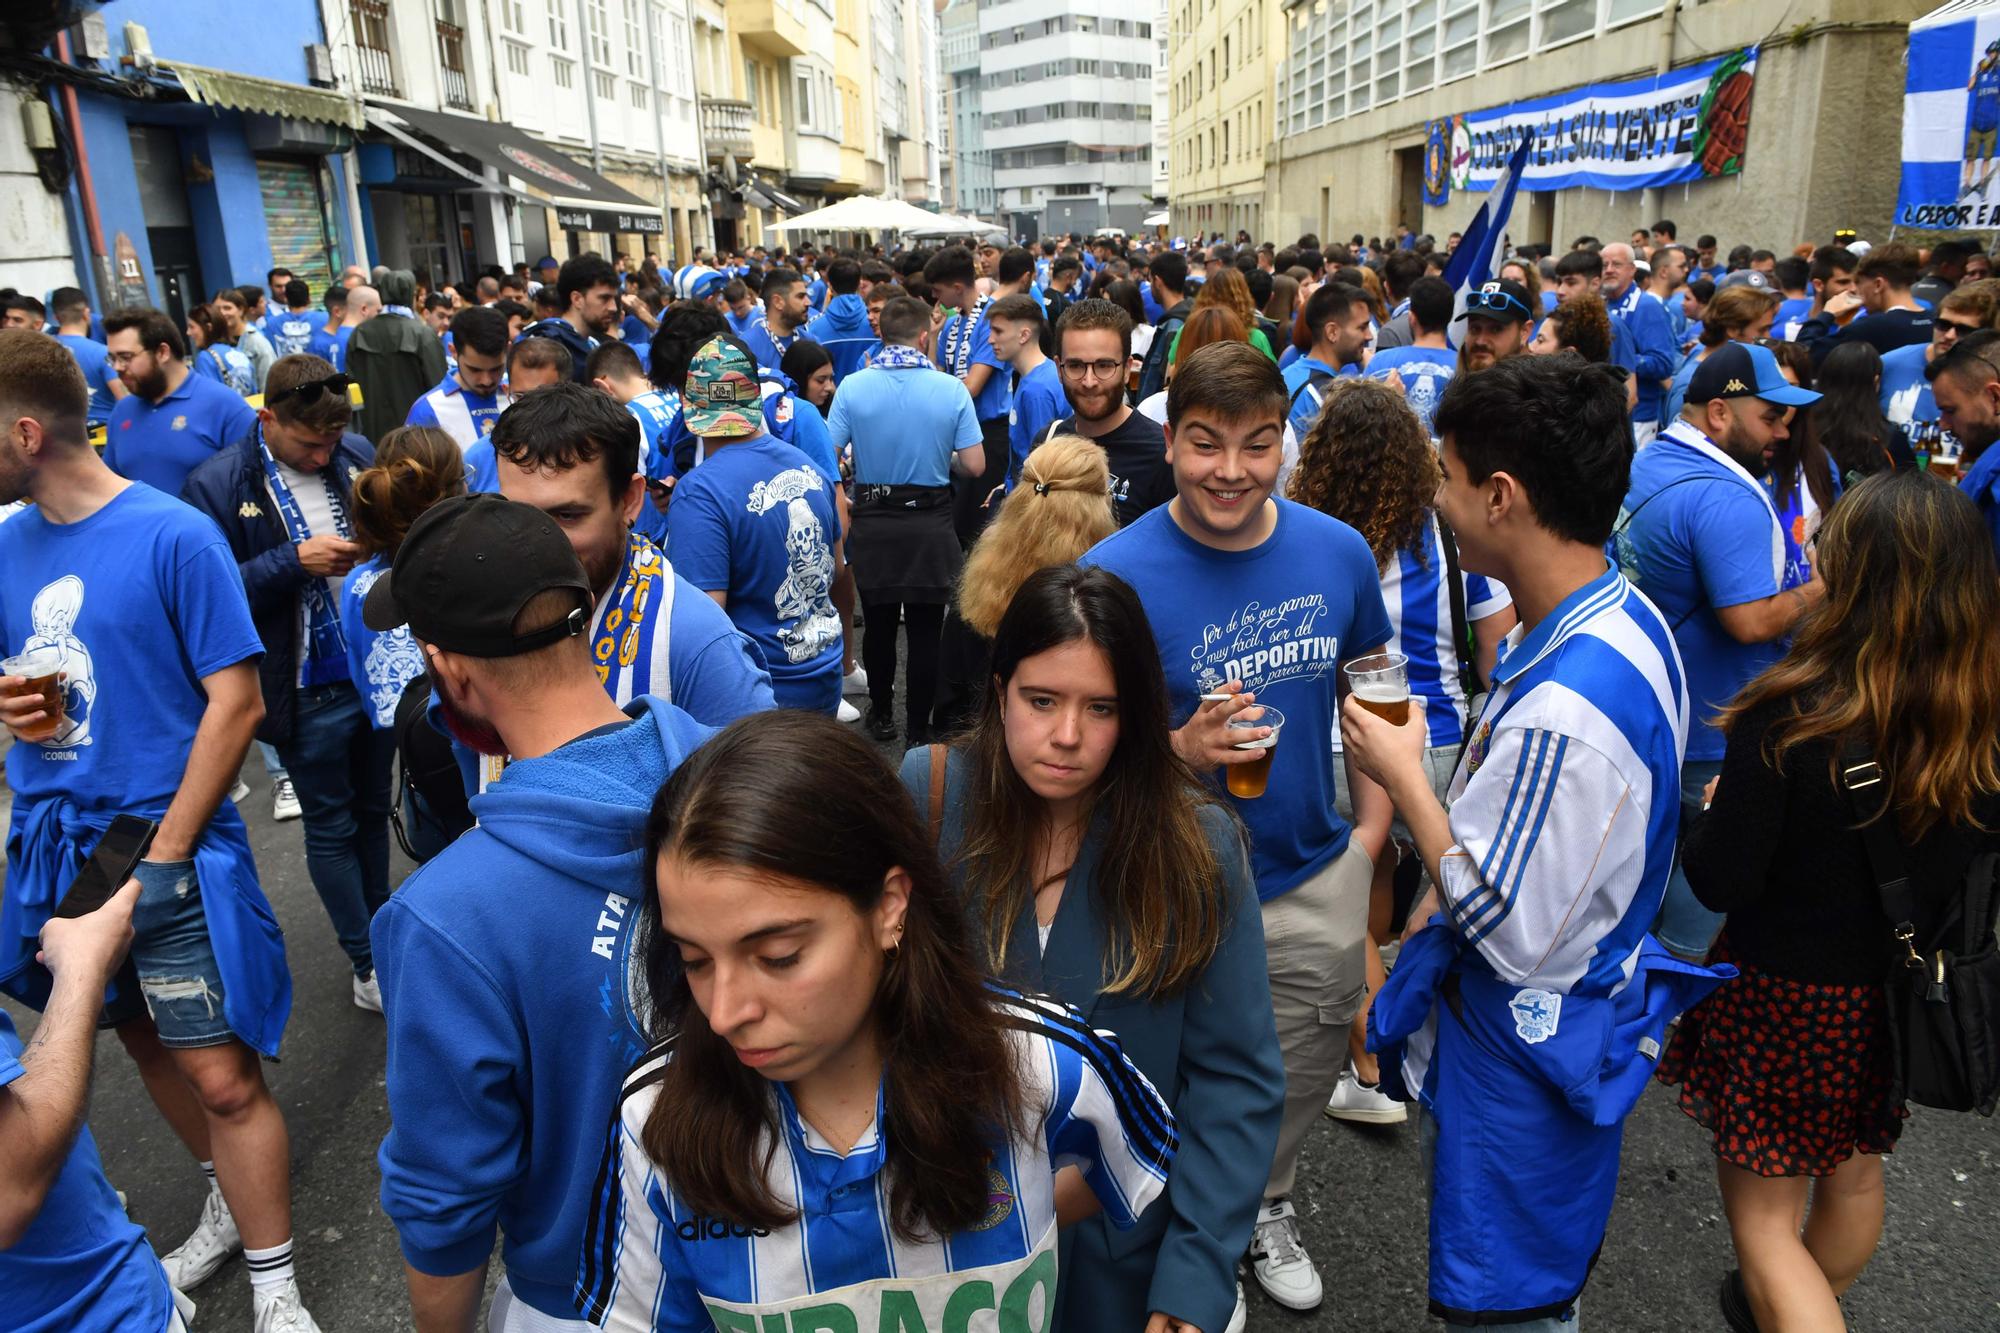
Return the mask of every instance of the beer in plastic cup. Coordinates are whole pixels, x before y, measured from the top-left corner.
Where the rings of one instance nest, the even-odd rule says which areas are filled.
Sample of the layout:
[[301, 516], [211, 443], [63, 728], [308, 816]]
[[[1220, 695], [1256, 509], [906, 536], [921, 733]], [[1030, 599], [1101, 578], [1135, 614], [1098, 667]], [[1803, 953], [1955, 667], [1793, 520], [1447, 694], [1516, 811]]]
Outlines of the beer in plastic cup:
[[1227, 720], [1226, 726], [1232, 732], [1247, 731], [1265, 727], [1271, 728], [1271, 736], [1234, 742], [1232, 749], [1260, 751], [1260, 756], [1252, 762], [1224, 765], [1228, 792], [1241, 799], [1253, 799], [1265, 795], [1272, 761], [1284, 719], [1280, 710], [1262, 705], [1253, 705]]
[[1407, 679], [1407, 656], [1392, 652], [1373, 655], [1355, 660], [1344, 667], [1354, 697], [1364, 708], [1396, 726], [1405, 725], [1409, 716], [1409, 691]]
[[0, 662], [0, 676], [25, 678], [26, 684], [8, 691], [16, 695], [41, 694], [45, 717], [19, 732], [23, 739], [36, 742], [46, 741], [54, 737], [63, 723], [63, 697], [61, 687], [61, 655], [56, 649], [45, 647], [31, 650]]

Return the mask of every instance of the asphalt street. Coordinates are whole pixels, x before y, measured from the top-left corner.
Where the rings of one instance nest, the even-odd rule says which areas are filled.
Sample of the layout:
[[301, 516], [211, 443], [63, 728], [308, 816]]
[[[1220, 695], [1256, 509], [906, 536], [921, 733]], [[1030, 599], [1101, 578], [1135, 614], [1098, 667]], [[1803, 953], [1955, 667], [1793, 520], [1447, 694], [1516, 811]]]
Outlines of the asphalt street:
[[[351, 1005], [348, 968], [306, 875], [299, 823], [272, 823], [268, 785], [254, 753], [243, 771], [254, 792], [244, 803], [263, 881], [285, 931], [296, 990], [282, 1058], [266, 1068], [290, 1128], [298, 1270], [308, 1304], [326, 1333], [409, 1328], [402, 1267], [393, 1232], [378, 1207], [375, 1154], [386, 1127], [383, 1022]], [[2000, 1327], [2000, 1134], [1984, 1119], [1917, 1110], [1887, 1167], [1889, 1207], [1882, 1249], [1845, 1304], [1851, 1328], [1869, 1330], [1920, 1327], [1947, 1333]], [[1296, 1315], [1252, 1294], [1250, 1328], [1278, 1333], [1437, 1329], [1425, 1312], [1426, 1208], [1413, 1125], [1371, 1131], [1325, 1121], [1308, 1144], [1296, 1196], [1306, 1242], [1327, 1283], [1327, 1299], [1316, 1312]], [[1628, 1124], [1619, 1202], [1601, 1260], [1581, 1307], [1591, 1330], [1672, 1333], [1723, 1328], [1714, 1298], [1718, 1277], [1732, 1262], [1708, 1148], [1664, 1088], [1652, 1088]], [[101, 1038], [90, 1121], [112, 1181], [162, 1251], [177, 1245], [196, 1220], [206, 1182], [153, 1109], [114, 1038]], [[246, 1271], [236, 1260], [195, 1294], [201, 1333], [251, 1333], [251, 1305]], [[506, 911], [507, 886], [495, 884], [495, 911]], [[34, 1016], [14, 1010], [25, 1035]]]

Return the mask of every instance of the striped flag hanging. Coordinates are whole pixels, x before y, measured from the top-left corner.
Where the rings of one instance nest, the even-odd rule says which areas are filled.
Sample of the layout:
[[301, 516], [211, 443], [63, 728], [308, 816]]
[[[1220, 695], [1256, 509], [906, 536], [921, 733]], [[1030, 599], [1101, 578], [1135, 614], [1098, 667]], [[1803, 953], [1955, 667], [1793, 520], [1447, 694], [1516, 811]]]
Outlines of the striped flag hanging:
[[1462, 327], [1469, 293], [1492, 280], [1497, 248], [1504, 236], [1533, 137], [1524, 136], [1463, 234], [1460, 244], [1447, 265], [1444, 280], [1454, 291], [1453, 331]]

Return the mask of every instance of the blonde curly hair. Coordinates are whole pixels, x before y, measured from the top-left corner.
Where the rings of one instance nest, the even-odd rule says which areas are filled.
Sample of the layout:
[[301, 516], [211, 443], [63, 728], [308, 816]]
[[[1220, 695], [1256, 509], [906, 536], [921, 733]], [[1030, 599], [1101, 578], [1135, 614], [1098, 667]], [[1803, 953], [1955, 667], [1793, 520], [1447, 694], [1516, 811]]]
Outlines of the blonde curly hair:
[[1025, 460], [1018, 481], [969, 554], [961, 571], [956, 602], [961, 619], [982, 637], [992, 638], [1007, 608], [1026, 579], [1045, 566], [1069, 564], [1116, 529], [1106, 454], [1099, 445], [1078, 435], [1059, 435], [1036, 447]]

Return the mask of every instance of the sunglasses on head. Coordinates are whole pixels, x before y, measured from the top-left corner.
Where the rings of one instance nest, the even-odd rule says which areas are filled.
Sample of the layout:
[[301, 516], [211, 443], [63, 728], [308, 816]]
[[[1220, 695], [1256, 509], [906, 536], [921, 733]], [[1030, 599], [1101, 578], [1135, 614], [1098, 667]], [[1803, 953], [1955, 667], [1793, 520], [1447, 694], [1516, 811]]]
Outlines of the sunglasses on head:
[[291, 388], [267, 395], [266, 406], [272, 406], [285, 401], [295, 400], [303, 405], [317, 401], [324, 392], [345, 398], [353, 380], [341, 372], [322, 379], [303, 382]]
[[1466, 308], [1467, 314], [1480, 313], [1526, 318], [1530, 315], [1527, 307], [1515, 297], [1503, 290], [1476, 290], [1468, 294]]

